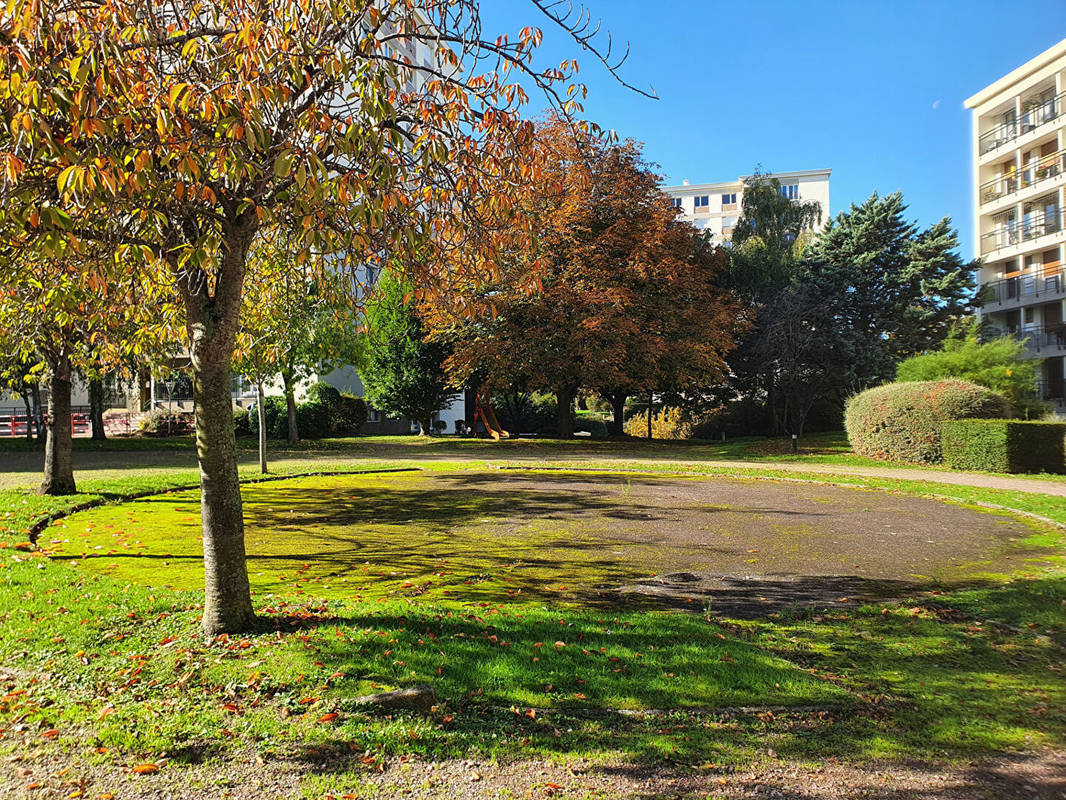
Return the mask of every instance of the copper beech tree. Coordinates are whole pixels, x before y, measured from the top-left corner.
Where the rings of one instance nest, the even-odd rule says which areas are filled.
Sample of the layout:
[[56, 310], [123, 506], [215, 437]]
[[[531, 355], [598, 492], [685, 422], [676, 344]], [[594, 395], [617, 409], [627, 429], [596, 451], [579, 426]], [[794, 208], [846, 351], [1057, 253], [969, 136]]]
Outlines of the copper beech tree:
[[[560, 436], [573, 434], [571, 408], [579, 388], [601, 392], [615, 407], [615, 432], [621, 434], [622, 407], [630, 394], [649, 392], [695, 393], [724, 377], [724, 355], [731, 350], [742, 322], [737, 305], [717, 282], [728, 261], [700, 232], [677, 217], [677, 212], [660, 189], [661, 179], [643, 159], [637, 142], [614, 143], [604, 138], [574, 135], [569, 121], [554, 116], [537, 127], [534, 156], [541, 174], [536, 191], [522, 200], [521, 213], [535, 231], [535, 237], [520, 240], [508, 253], [495, 280], [455, 286], [452, 292], [438, 294], [424, 303], [436, 332], [455, 340], [455, 352], [447, 364], [455, 381], [480, 379], [501, 390], [515, 383], [556, 394]], [[476, 308], [473, 316], [457, 313], [457, 309]]]
[[[0, 155], [5, 246], [46, 253], [60, 241], [98, 241], [114, 246], [116, 260], [127, 269], [148, 271], [173, 294], [182, 309], [193, 376], [201, 483], [205, 586], [203, 629], [209, 633], [245, 630], [253, 623], [231, 412], [230, 375], [248, 252], [262, 226], [285, 227], [306, 249], [346, 254], [337, 264], [370, 264], [402, 249], [464, 247], [463, 271], [490, 270], [499, 238], [481, 234], [506, 228], [518, 239], [527, 232], [504, 222], [536, 178], [536, 165], [525, 156], [532, 129], [518, 114], [527, 97], [520, 84], [538, 85], [561, 112], [574, 113], [584, 90], [572, 82], [575, 62], [541, 70], [533, 61], [542, 33], [530, 26], [513, 39], [483, 33], [477, 0], [173, 0], [164, 4], [133, 0], [10, 0], [0, 14]], [[528, 0], [531, 13], [567, 29], [581, 47], [614, 68], [609, 51], [599, 55], [583, 16], [565, 17], [565, 6], [550, 0]]]

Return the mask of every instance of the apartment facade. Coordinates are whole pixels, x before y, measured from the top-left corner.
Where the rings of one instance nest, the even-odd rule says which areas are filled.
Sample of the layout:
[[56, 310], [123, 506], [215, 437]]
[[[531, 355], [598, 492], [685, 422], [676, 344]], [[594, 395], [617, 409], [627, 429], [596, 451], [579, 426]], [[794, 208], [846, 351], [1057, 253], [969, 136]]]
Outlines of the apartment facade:
[[979, 271], [981, 317], [991, 331], [1025, 340], [1027, 356], [1040, 361], [1037, 389], [1042, 398], [1054, 404], [1059, 414], [1066, 414], [1066, 226], [1063, 212], [1066, 194], [1066, 39], [964, 101], [973, 114], [972, 154], [974, 190], [975, 241], [982, 264]]
[[[682, 213], [685, 219], [701, 230], [709, 230], [718, 242], [730, 241], [735, 226], [741, 214], [746, 177], [742, 176], [733, 181], [719, 183], [691, 184], [686, 180], [681, 186], [664, 187], [664, 191]], [[822, 221], [817, 229], [825, 225], [830, 216], [830, 169], [775, 173], [767, 176], [779, 180], [782, 195], [793, 200], [818, 201], [822, 210]]]

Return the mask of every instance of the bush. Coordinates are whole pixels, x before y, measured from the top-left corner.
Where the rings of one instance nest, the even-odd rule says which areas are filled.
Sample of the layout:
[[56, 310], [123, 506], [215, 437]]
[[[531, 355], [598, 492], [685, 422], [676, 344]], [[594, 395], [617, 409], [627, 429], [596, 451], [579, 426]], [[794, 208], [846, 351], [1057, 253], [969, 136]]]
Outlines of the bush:
[[574, 432], [589, 433], [592, 438], [599, 439], [603, 439], [607, 438], [609, 434], [607, 426], [601, 414], [593, 411], [577, 411], [575, 417]]
[[[680, 409], [674, 408], [666, 408], [652, 416], [652, 435], [654, 439], [675, 440], [686, 440], [692, 438], [697, 425]], [[648, 420], [647, 411], [643, 411], [629, 418], [625, 423], [624, 428], [625, 433], [635, 437], [646, 438]]]
[[[284, 397], [269, 396], [264, 399], [263, 407], [265, 418], [265, 426], [267, 439], [282, 439], [287, 438], [287, 429], [288, 425], [286, 401]], [[259, 412], [255, 410], [249, 414], [249, 427], [252, 434], [258, 436], [259, 422]]]
[[1066, 423], [1026, 422], [1015, 420], [966, 419], [941, 423], [941, 434], [944, 465], [955, 469], [1013, 473], [1022, 472], [1040, 472], [1061, 473], [1066, 471]]
[[233, 415], [235, 436], [241, 437], [251, 435], [252, 431], [248, 409], [242, 408], [234, 408]]
[[369, 417], [367, 406], [362, 398], [346, 394], [340, 394], [337, 404], [332, 411], [331, 420], [331, 433], [339, 435], [357, 435]]
[[322, 382], [318, 382], [311, 386], [307, 393], [307, 402], [318, 403], [326, 407], [329, 412], [333, 413], [340, 404], [342, 397], [340, 391], [331, 385]]
[[157, 409], [150, 412], [143, 417], [138, 425], [138, 429], [144, 436], [159, 437], [170, 435], [187, 435], [195, 429], [194, 415], [188, 412], [170, 411], [163, 409]]
[[846, 405], [845, 423], [849, 439], [855, 452], [872, 458], [919, 463], [939, 463], [942, 459], [940, 424], [949, 420], [1004, 417], [1008, 410], [1007, 401], [1001, 396], [984, 387], [958, 380], [894, 383], [870, 389], [851, 398]]
[[[329, 407], [320, 402], [314, 401], [297, 404], [296, 413], [298, 431], [301, 439], [319, 439], [327, 437], [331, 432], [331, 415]], [[287, 409], [283, 427], [287, 434]]]

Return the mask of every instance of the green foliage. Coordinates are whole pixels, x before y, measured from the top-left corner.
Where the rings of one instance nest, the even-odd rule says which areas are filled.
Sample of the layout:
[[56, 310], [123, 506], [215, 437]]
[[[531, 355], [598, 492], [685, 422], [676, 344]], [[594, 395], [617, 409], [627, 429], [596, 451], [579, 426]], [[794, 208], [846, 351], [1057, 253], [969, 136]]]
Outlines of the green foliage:
[[298, 428], [302, 437], [313, 439], [320, 439], [329, 436], [332, 430], [332, 416], [330, 408], [321, 402], [309, 401], [297, 405], [296, 413]]
[[450, 402], [457, 394], [448, 384], [443, 365], [451, 350], [450, 346], [440, 341], [426, 339], [426, 328], [411, 295], [411, 287], [402, 277], [388, 269], [381, 277], [366, 314], [368, 331], [365, 338], [360, 374], [366, 388], [366, 397], [372, 405], [387, 416], [412, 419], [420, 423], [423, 432], [428, 433], [431, 417]]
[[965, 419], [941, 423], [941, 434], [944, 466], [956, 469], [1012, 473], [1021, 472], [1040, 472], [1059, 473], [1066, 472], [1066, 423], [1034, 422], [992, 419]]
[[175, 411], [159, 408], [150, 412], [143, 417], [138, 426], [139, 432], [146, 436], [186, 435], [194, 430], [195, 423], [193, 414], [187, 412]]
[[[328, 417], [329, 433], [337, 435], [353, 435], [358, 433], [369, 417], [365, 402], [360, 398], [341, 393], [338, 389], [324, 382], [318, 382], [310, 387], [307, 393], [307, 403], [322, 407], [326, 410]], [[300, 417], [301, 412], [298, 406], [298, 424], [302, 434], [307, 435], [304, 429], [304, 423]], [[317, 410], [303, 410], [304, 417], [317, 415]], [[312, 421], [312, 425], [317, 425], [317, 421]]]
[[1024, 358], [1025, 344], [1012, 337], [1002, 337], [981, 342], [976, 325], [969, 325], [943, 343], [941, 350], [911, 357], [899, 364], [896, 374], [896, 381], [924, 381], [952, 378], [968, 381], [992, 389], [1008, 398], [1016, 412], [1027, 407], [1040, 406], [1035, 397], [1036, 361]]
[[[664, 440], [686, 440], [692, 438], [697, 426], [682, 409], [668, 407], [652, 415], [652, 438]], [[632, 416], [625, 422], [624, 429], [626, 434], [634, 437], [647, 438], [648, 415], [646, 410]]]
[[245, 408], [235, 408], [233, 412], [234, 428], [235, 435], [239, 437], [244, 436], [250, 436], [252, 432], [249, 410]]
[[307, 401], [319, 403], [327, 408], [331, 413], [340, 403], [341, 399], [341, 395], [340, 391], [331, 385], [324, 382], [317, 382], [310, 387], [307, 392]]
[[949, 420], [1003, 417], [1007, 411], [1006, 399], [984, 387], [958, 380], [886, 384], [863, 392], [849, 399], [845, 412], [845, 422], [849, 438], [856, 453], [877, 459], [921, 463], [939, 463], [941, 459], [941, 423]]
[[805, 280], [816, 284], [825, 296], [848, 347], [861, 386], [892, 378], [899, 360], [937, 348], [971, 307], [975, 263], [963, 262], [958, 253], [958, 237], [947, 217], [922, 232], [904, 217], [908, 209], [899, 191], [883, 198], [874, 193], [868, 200], [838, 215], [814, 241], [808, 252]]

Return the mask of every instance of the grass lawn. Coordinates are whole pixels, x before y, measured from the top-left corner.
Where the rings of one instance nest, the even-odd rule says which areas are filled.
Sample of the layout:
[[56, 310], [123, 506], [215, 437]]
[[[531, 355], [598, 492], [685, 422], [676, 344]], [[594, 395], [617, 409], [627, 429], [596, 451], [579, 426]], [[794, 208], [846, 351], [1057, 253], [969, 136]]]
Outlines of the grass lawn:
[[[513, 538], [448, 539], [452, 523], [431, 496], [396, 506], [395, 531], [349, 516], [375, 556], [329, 537], [329, 527], [271, 483], [247, 487], [250, 544], [262, 524], [293, 544], [285, 558], [253, 575], [261, 629], [244, 637], [200, 638], [195, 494], [172, 494], [130, 506], [114, 504], [49, 526], [39, 540], [60, 559], [20, 548], [32, 524], [71, 505], [195, 485], [196, 470], [160, 467], [134, 475], [113, 467], [80, 480], [81, 496], [44, 499], [22, 488], [0, 489], [0, 729], [0, 753], [50, 746], [88, 763], [125, 765], [168, 758], [165, 770], [254, 750], [262, 758], [299, 751], [312, 761], [342, 752], [362, 754], [348, 769], [354, 777], [412, 758], [569, 759], [745, 768], [773, 754], [792, 763], [885, 759], [951, 762], [1004, 752], [1066, 747], [1066, 586], [1061, 531], [1032, 530], [1032, 544], [1046, 554], [973, 585], [931, 585], [903, 598], [818, 612], [795, 609], [756, 619], [713, 618], [702, 608], [626, 604], [566, 586], [596, 586], [604, 565], [574, 556], [583, 543], [573, 530], [544, 550], [544, 558], [577, 564], [556, 587], [547, 563], [521, 574]], [[462, 476], [501, 462], [501, 450], [476, 442], [338, 441], [283, 456], [281, 472], [418, 466], [431, 476]], [[988, 502], [1066, 523], [1066, 505], [1058, 497], [915, 481], [775, 471], [771, 463], [761, 471], [707, 465], [706, 474], [829, 482], [900, 496], [942, 496], [968, 508]], [[616, 444], [534, 442], [505, 452], [513, 462], [574, 467], [570, 448], [581, 447], [581, 467], [665, 474], [672, 469]], [[440, 699], [432, 715], [373, 715], [351, 704], [354, 696], [416, 683], [432, 684]], [[443, 563], [418, 566], [433, 584], [404, 575], [417, 551], [399, 537], [406, 521], [421, 528], [425, 550], [450, 550]], [[472, 491], [461, 511], [473, 523], [508, 516], [507, 506]], [[656, 458], [684, 460], [685, 473], [701, 473], [689, 447], [656, 443]], [[371, 500], [389, 478], [368, 475], [355, 481]], [[152, 553], [148, 564], [109, 569], [123, 554]], [[722, 708], [768, 705], [793, 710], [729, 715]], [[735, 443], [733, 459], [750, 461], [755, 445]], [[543, 531], [522, 544], [524, 553], [544, 545]], [[347, 482], [324, 478], [319, 485], [343, 490]], [[667, 717], [629, 712], [665, 708]], [[145, 509], [163, 509], [145, 525]], [[190, 445], [169, 444], [181, 458]]]

